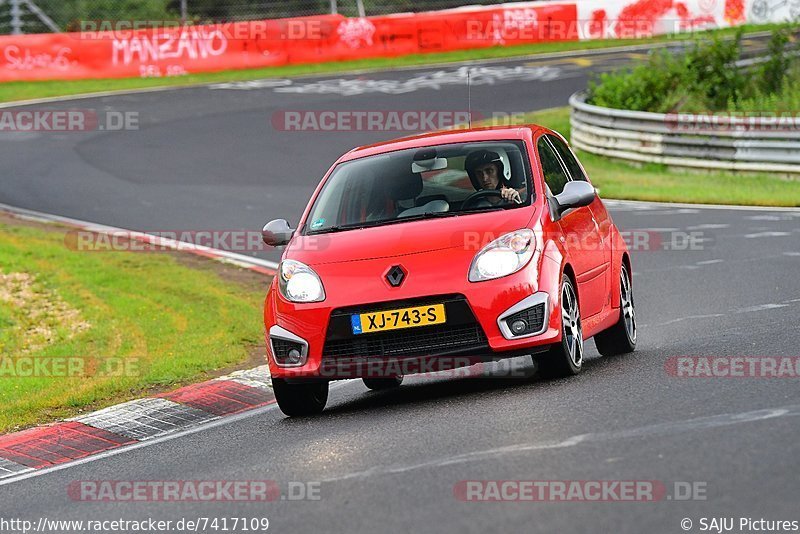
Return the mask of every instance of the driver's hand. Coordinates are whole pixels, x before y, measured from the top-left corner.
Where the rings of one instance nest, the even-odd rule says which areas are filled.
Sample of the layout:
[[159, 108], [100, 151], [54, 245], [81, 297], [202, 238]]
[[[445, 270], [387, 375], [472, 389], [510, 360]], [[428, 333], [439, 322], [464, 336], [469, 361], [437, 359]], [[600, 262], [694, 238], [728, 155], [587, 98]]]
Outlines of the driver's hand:
[[501, 196], [505, 201], [510, 202], [514, 202], [519, 204], [522, 203], [521, 197], [518, 191], [512, 188], [502, 187], [500, 191], [501, 192]]

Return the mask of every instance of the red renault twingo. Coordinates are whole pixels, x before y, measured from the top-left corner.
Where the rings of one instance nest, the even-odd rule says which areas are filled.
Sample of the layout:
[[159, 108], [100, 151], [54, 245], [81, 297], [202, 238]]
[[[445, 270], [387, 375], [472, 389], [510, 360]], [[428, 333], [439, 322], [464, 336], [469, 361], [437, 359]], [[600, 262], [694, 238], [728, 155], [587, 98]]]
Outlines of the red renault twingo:
[[340, 158], [321, 181], [294, 231], [285, 220], [270, 221], [262, 231], [266, 244], [287, 247], [267, 295], [264, 312], [270, 370], [278, 404], [286, 415], [316, 414], [325, 408], [330, 380], [358, 377], [372, 390], [399, 386], [404, 374], [435, 371], [524, 354], [534, 354], [541, 373], [556, 377], [576, 374], [582, 369], [584, 340], [592, 336], [601, 355], [633, 352], [637, 340], [629, 250], [564, 138], [549, 129], [532, 125], [464, 130], [422, 135], [355, 149]]

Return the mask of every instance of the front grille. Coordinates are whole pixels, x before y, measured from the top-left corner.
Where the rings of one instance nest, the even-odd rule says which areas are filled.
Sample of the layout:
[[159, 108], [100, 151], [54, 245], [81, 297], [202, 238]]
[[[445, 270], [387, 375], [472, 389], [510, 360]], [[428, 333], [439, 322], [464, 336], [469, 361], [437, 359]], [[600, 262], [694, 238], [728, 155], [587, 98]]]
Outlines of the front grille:
[[361, 335], [351, 339], [331, 341], [326, 342], [322, 357], [329, 358], [409, 357], [414, 356], [426, 356], [459, 351], [466, 352], [487, 347], [487, 338], [478, 324], [455, 326], [440, 325]]
[[287, 357], [290, 350], [294, 348], [301, 350], [301, 345], [290, 341], [276, 338], [271, 339], [276, 358], [280, 358], [282, 359]]
[[[523, 310], [505, 318], [503, 320], [515, 336], [524, 335], [541, 331], [544, 325], [545, 305], [546, 304], [542, 303]], [[527, 326], [523, 331], [515, 332], [511, 329], [511, 325], [518, 320], [524, 321]]]
[[[432, 356], [447, 354], [463, 354], [489, 350], [488, 341], [463, 295], [443, 295], [416, 299], [376, 303], [369, 305], [339, 309], [332, 312], [323, 350], [323, 358], [336, 359], [390, 357], [402, 358], [407, 357]], [[355, 335], [352, 333], [350, 317], [354, 314], [383, 310], [426, 305], [440, 303], [445, 304], [446, 323], [442, 324]]]

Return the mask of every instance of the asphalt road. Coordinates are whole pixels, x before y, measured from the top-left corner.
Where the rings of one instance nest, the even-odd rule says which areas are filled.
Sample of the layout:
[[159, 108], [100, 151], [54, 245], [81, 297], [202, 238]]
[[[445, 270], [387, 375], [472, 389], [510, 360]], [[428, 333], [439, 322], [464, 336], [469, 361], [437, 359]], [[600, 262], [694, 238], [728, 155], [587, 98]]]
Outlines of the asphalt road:
[[[0, 516], [36, 519], [172, 519], [207, 517], [269, 517], [272, 532], [681, 532], [681, 519], [690, 518], [698, 532], [702, 516], [799, 521], [800, 391], [797, 378], [677, 378], [666, 370], [673, 356], [798, 356], [796, 329], [800, 295], [800, 212], [688, 208], [610, 202], [614, 219], [623, 230], [651, 231], [651, 249], [634, 251], [634, 282], [640, 326], [638, 352], [624, 357], [598, 358], [592, 343], [582, 375], [559, 381], [515, 378], [410, 377], [396, 392], [371, 393], [359, 382], [342, 382], [332, 389], [328, 409], [317, 418], [285, 419], [276, 408], [268, 408], [202, 431], [0, 486]], [[135, 229], [251, 229], [276, 216], [295, 220], [329, 161], [353, 145], [397, 136], [397, 132], [276, 132], [270, 122], [273, 112], [290, 109], [464, 109], [465, 87], [446, 83], [435, 89], [421, 74], [458, 69], [451, 67], [354, 76], [363, 82], [318, 84], [319, 79], [292, 80], [301, 93], [262, 89], [194, 89], [103, 98], [68, 105], [140, 112], [140, 131], [9, 137], [0, 146], [3, 165], [0, 202]], [[93, 503], [72, 501], [66, 491], [71, 483], [82, 480], [261, 480], [319, 482], [321, 499], [267, 503]], [[461, 502], [453, 494], [460, 480], [514, 480], [654, 480], [664, 483], [672, 499], [649, 502]], [[497, 76], [494, 83], [472, 87], [475, 110], [512, 112], [565, 104], [568, 94], [585, 86], [587, 74], [634, 58], [613, 56], [543, 65], [559, 71], [557, 77], [512, 81]], [[705, 500], [678, 501], [674, 482], [690, 482], [705, 490]], [[356, 95], [342, 96], [354, 87], [369, 88]], [[498, 63], [508, 69], [531, 61]]]

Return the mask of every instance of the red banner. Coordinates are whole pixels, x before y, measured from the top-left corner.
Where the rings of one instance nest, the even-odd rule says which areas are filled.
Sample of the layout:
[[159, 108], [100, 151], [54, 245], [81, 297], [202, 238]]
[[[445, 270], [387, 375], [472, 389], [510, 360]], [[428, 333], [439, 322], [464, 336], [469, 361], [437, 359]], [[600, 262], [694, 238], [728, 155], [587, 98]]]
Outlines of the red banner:
[[137, 29], [135, 21], [85, 23], [82, 32], [15, 36], [0, 36], [0, 81], [177, 76], [191, 73], [370, 58], [557, 40], [577, 39], [575, 3], [527, 3], [513, 8], [475, 8], [363, 18], [347, 18], [336, 15], [212, 25]]
[[[623, 0], [619, 1], [584, 0], [580, 2], [526, 2], [483, 7], [477, 6], [432, 12], [412, 13], [362, 18], [348, 18], [338, 15], [181, 27], [169, 22], [158, 28], [138, 29], [135, 21], [85, 22], [82, 32], [15, 36], [0, 36], [0, 81], [178, 76], [193, 73], [336, 61], [503, 46], [549, 41], [644, 36], [648, 34], [697, 29], [743, 23], [747, 9], [745, 0]], [[647, 24], [633, 24], [643, 19]]]

